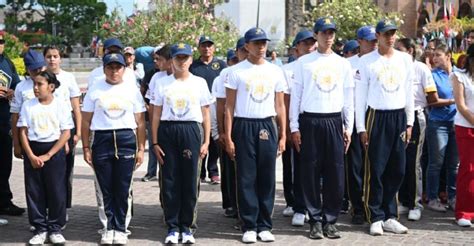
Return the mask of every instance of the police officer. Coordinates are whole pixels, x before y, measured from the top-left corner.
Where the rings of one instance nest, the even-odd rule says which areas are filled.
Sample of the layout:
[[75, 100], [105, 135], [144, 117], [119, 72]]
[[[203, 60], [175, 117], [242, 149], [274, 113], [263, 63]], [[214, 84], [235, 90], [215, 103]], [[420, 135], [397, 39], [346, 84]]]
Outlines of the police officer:
[[[360, 142], [355, 126], [351, 138], [351, 144], [349, 147], [346, 157], [346, 192], [351, 204], [351, 209], [350, 213], [352, 218], [350, 223], [359, 225], [364, 223], [365, 219], [364, 205], [362, 200], [364, 171], [363, 164], [363, 147]], [[360, 77], [360, 73], [359, 69], [360, 65], [360, 58], [364, 55], [373, 51], [377, 46], [377, 40], [374, 26], [362, 26], [357, 31], [357, 41], [359, 44], [359, 54], [347, 59], [351, 63], [353, 74], [355, 84], [359, 83]]]
[[[283, 93], [287, 90], [287, 86], [284, 74], [281, 68], [265, 60], [268, 39], [265, 32], [259, 28], [252, 28], [245, 33], [245, 47], [248, 52], [247, 60], [235, 65], [225, 83], [226, 93], [225, 128], [227, 152], [236, 162], [237, 199], [239, 216], [243, 223], [242, 229], [244, 233], [242, 239], [243, 243], [255, 243], [258, 237], [265, 242], [270, 242], [275, 240], [271, 230], [273, 226], [271, 217], [274, 205], [275, 191], [275, 169], [276, 157], [284, 151], [286, 139], [286, 116]], [[276, 117], [278, 129], [274, 125], [273, 117]]]
[[[333, 20], [328, 17], [323, 17], [316, 20], [314, 27], [314, 33], [319, 45], [316, 51], [300, 58], [296, 62], [294, 72], [294, 84], [291, 91], [290, 112], [290, 129], [292, 133], [292, 140], [296, 150], [300, 153], [300, 177], [305, 182], [302, 187], [305, 204], [309, 214], [310, 231], [309, 238], [314, 239], [321, 239], [325, 236], [329, 238], [340, 238], [340, 234], [335, 226], [341, 207], [344, 194], [344, 154], [350, 143], [350, 134], [352, 130], [354, 117], [353, 98], [354, 85], [352, 76], [350, 63], [333, 52], [331, 48], [335, 40], [336, 26]], [[323, 187], [319, 186], [321, 177], [323, 181]]]
[[407, 54], [394, 49], [397, 27], [391, 20], [383, 20], [376, 23], [376, 35], [378, 42], [378, 49], [371, 52], [361, 57], [360, 62], [360, 80], [356, 85], [356, 125], [361, 141], [365, 148], [366, 152], [364, 163], [365, 172], [364, 179], [364, 205], [367, 218], [370, 224], [370, 235], [382, 235], [384, 231], [396, 233], [407, 233], [408, 229], [396, 220], [398, 215], [396, 196], [402, 182], [405, 172], [405, 147], [411, 137], [411, 128], [413, 124], [414, 101], [412, 87], [413, 65], [412, 58]]
[[[101, 244], [126, 244], [128, 240], [126, 231], [131, 211], [131, 201], [130, 196], [133, 171], [143, 162], [145, 139], [145, 131], [144, 114], [145, 108], [142, 96], [135, 84], [124, 80], [125, 62], [123, 55], [116, 53], [109, 53], [103, 57], [105, 79], [97, 80], [84, 97], [82, 112], [83, 116], [82, 129], [82, 136], [84, 156], [84, 160], [93, 167], [98, 185], [99, 205], [103, 204], [106, 216], [104, 220], [106, 228], [102, 233]], [[94, 131], [93, 143], [90, 142], [91, 131]]]
[[[305, 208], [301, 185], [300, 170], [299, 172], [301, 166], [299, 152], [295, 151], [292, 146], [291, 141], [287, 141], [286, 150], [282, 153], [283, 171], [283, 181], [284, 195], [287, 206], [283, 211], [283, 216], [293, 216], [292, 221], [292, 226], [303, 226], [305, 221]], [[310, 53], [316, 41], [313, 36], [313, 32], [306, 30], [301, 30], [296, 36], [293, 42], [295, 47], [295, 51], [296, 59]], [[285, 72], [290, 90], [285, 95], [285, 106], [288, 111], [289, 108], [290, 96], [290, 92], [294, 82], [294, 74], [295, 62], [284, 64], [283, 69]]]
[[[201, 77], [205, 79], [208, 85], [209, 91], [213, 90], [212, 89], [212, 84], [214, 80], [220, 73], [227, 66], [225, 62], [214, 57], [214, 53], [215, 49], [214, 42], [210, 36], [202, 35], [199, 40], [198, 50], [201, 56], [198, 59], [194, 60], [190, 68], [190, 72], [195, 75]], [[211, 184], [219, 184], [220, 182], [219, 172], [217, 164], [218, 156], [218, 147], [216, 143], [211, 138], [209, 149], [209, 153], [208, 157], [204, 159], [202, 164], [202, 168], [200, 176], [202, 181], [206, 180], [206, 160], [207, 158], [207, 166], [208, 176], [211, 180]]]
[[[209, 105], [213, 103], [214, 99], [211, 95], [205, 80], [190, 73], [189, 68], [192, 62], [192, 48], [188, 44], [178, 43], [171, 47], [172, 62], [174, 73], [160, 80], [155, 89], [154, 111], [152, 121], [152, 139], [155, 152], [161, 165], [160, 181], [162, 204], [164, 211], [165, 221], [168, 227], [168, 234], [165, 240], [165, 244], [177, 244], [180, 234], [184, 244], [196, 242], [190, 227], [195, 224], [199, 177], [199, 160], [205, 157], [207, 153], [210, 139], [210, 122]], [[199, 129], [201, 124], [203, 132]]]
[[2, 143], [0, 147], [0, 215], [19, 215], [24, 214], [25, 210], [16, 206], [12, 201], [13, 196], [9, 184], [9, 179], [12, 168], [12, 138], [10, 134], [11, 129], [10, 122], [10, 105], [16, 85], [20, 82], [18, 75], [14, 66], [10, 59], [5, 55], [5, 45], [6, 39], [4, 34], [0, 31], [0, 142]]

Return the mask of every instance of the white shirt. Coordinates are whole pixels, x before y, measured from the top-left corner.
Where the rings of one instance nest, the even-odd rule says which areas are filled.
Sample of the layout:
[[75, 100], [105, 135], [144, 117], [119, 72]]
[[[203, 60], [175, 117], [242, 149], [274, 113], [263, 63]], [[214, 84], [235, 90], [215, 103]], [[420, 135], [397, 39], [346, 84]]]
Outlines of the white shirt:
[[55, 98], [54, 97], [51, 103], [47, 105], [41, 104], [37, 98], [34, 98], [22, 104], [17, 127], [27, 127], [28, 137], [29, 141], [48, 142], [52, 142], [58, 140], [61, 134], [61, 130], [71, 129], [75, 127], [68, 107], [65, 107], [62, 100]]
[[148, 89], [145, 95], [145, 98], [149, 99], [150, 101], [154, 101], [155, 99], [155, 90], [157, 81], [169, 75], [167, 73], [166, 71], [159, 71], [161, 72], [156, 72], [152, 77], [149, 84]]
[[284, 94], [291, 94], [291, 89], [293, 88], [294, 82], [294, 71], [296, 63], [296, 61], [292, 61], [294, 62], [288, 63], [282, 66], [283, 70], [284, 70], [285, 76], [287, 83], [288, 89], [286, 93]]
[[414, 116], [413, 80], [414, 72], [414, 67], [412, 58], [409, 54], [394, 50], [393, 55], [389, 58], [380, 55], [378, 49], [360, 57], [360, 68], [359, 70], [361, 79], [356, 85], [355, 102], [356, 124], [357, 132], [365, 132], [365, 119], [367, 106], [377, 110], [392, 110], [404, 108], [407, 116], [407, 125], [413, 126]]
[[236, 90], [235, 115], [237, 117], [262, 119], [263, 118], [271, 117], [276, 115], [275, 106], [275, 93], [287, 91], [287, 84], [283, 70], [279, 67], [267, 61], [264, 64], [258, 65], [253, 64], [246, 60], [234, 65], [228, 79], [224, 84], [226, 88]]
[[[31, 78], [27, 78], [19, 83], [16, 87], [14, 92], [14, 96], [11, 103], [10, 110], [11, 113], [20, 113], [21, 108], [24, 103], [34, 98], [35, 98], [34, 91], [33, 86], [34, 88], [34, 83]], [[72, 111], [71, 103], [70, 102], [70, 98], [72, 97], [70, 93], [71, 89], [69, 87], [73, 83], [69, 82], [65, 82], [65, 85], [62, 84], [62, 80], [59, 87], [55, 89], [53, 94], [55, 98], [60, 99], [65, 105], [69, 111]]]
[[344, 111], [345, 126], [348, 131], [352, 132], [354, 117], [354, 108], [353, 104], [354, 86], [352, 67], [348, 61], [334, 53], [328, 54], [322, 54], [316, 51], [299, 58], [296, 62], [294, 69], [294, 84], [291, 90], [290, 109], [290, 128], [291, 132], [299, 131], [299, 115], [304, 112], [315, 113], [335, 113]]
[[[472, 79], [469, 75], [468, 73], [464, 72], [466, 70], [454, 70], [452, 74], [450, 75], [451, 81], [453, 76], [456, 76], [459, 82], [459, 83], [463, 84], [464, 88], [464, 97], [465, 103], [467, 107], [471, 114], [474, 113], [474, 83]], [[470, 128], [474, 128], [474, 125], [472, 124], [464, 118], [462, 114], [461, 114], [458, 109], [457, 112], [454, 118], [454, 124], [460, 126]]]
[[155, 93], [156, 99], [150, 103], [158, 106], [162, 106], [162, 110], [161, 121], [194, 121], [202, 124], [203, 119], [201, 107], [209, 105], [215, 102], [215, 98], [211, 94], [208, 88], [207, 83], [203, 78], [191, 74], [186, 80], [178, 80], [172, 75], [166, 77], [160, 80], [160, 81], [156, 86]]
[[221, 72], [219, 76], [214, 79], [212, 87], [212, 95], [217, 98], [226, 98], [226, 92], [225, 81], [229, 79], [230, 71], [231, 73], [233, 67], [225, 67]]
[[138, 88], [133, 84], [125, 82], [116, 85], [112, 85], [106, 82], [104, 78], [95, 82], [92, 87], [90, 87], [83, 101], [83, 106], [82, 111], [87, 112], [93, 112], [90, 129], [94, 131], [95, 130], [133, 129], [137, 128], [135, 117], [134, 113], [140, 113], [146, 111], [142, 96]]
[[[92, 88], [91, 87], [96, 81], [103, 80], [105, 79], [104, 68], [103, 66], [100, 66], [91, 71], [91, 72], [88, 78], [88, 88]], [[137, 82], [134, 71], [131, 69], [125, 66], [125, 70], [123, 76], [123, 81], [133, 82], [134, 85], [137, 86]]]
[[[65, 100], [64, 103], [66, 103], [70, 106], [70, 99], [72, 98], [79, 97], [81, 96], [81, 92], [79, 88], [75, 78], [73, 74], [69, 72], [63, 71], [65, 70], [60, 70], [60, 71], [56, 76], [59, 82], [60, 82], [60, 86], [54, 91], [56, 92], [54, 93], [61, 94], [61, 97]], [[72, 106], [71, 109], [72, 111]]]
[[415, 60], [414, 65], [414, 73], [415, 75], [413, 80], [414, 100], [414, 110], [424, 109], [428, 105], [426, 97], [428, 93], [437, 91], [436, 85], [433, 78], [431, 71], [426, 64]]

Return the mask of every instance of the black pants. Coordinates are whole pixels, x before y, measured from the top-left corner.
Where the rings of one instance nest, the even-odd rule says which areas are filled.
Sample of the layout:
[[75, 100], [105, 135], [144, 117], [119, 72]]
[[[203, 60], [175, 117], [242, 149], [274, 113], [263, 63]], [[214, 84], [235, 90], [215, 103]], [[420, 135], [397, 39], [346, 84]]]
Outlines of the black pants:
[[68, 141], [69, 148], [69, 152], [66, 156], [66, 177], [67, 197], [67, 201], [66, 205], [68, 209], [72, 207], [72, 198], [73, 178], [74, 163], [75, 155], [74, 136], [76, 133], [76, 129], [74, 128], [70, 130], [71, 134], [71, 135]]
[[302, 214], [305, 214], [305, 210], [304, 200], [302, 192], [300, 173], [301, 166], [300, 159], [300, 154], [295, 150], [291, 144], [287, 143], [285, 153], [284, 151], [282, 155], [283, 169], [283, 182], [284, 196], [287, 206], [292, 207], [294, 212]]
[[199, 181], [198, 174], [200, 166], [199, 161], [201, 142], [201, 133], [197, 122], [161, 121], [158, 131], [158, 143], [165, 154], [164, 159], [164, 165], [162, 165], [160, 170], [161, 194], [164, 212], [165, 220], [168, 227], [168, 232], [190, 232], [193, 225], [195, 225], [198, 194], [198, 185]]
[[[344, 156], [343, 125], [341, 113], [320, 114], [318, 113], [302, 113], [299, 119], [301, 138], [301, 160], [302, 167], [300, 171], [303, 184], [302, 187], [305, 204], [310, 218], [309, 223], [312, 224], [319, 222], [332, 224], [336, 223], [339, 214], [341, 209], [344, 192]], [[323, 186], [321, 189], [320, 183], [321, 177], [323, 181]], [[322, 192], [322, 201], [321, 200], [321, 190]]]
[[221, 151], [220, 161], [221, 169], [221, 183], [222, 201], [222, 205], [223, 209], [232, 208], [237, 209], [236, 192], [235, 168], [235, 164], [228, 155], [225, 151]]
[[[51, 157], [49, 161], [45, 162], [43, 168], [33, 168], [28, 157], [24, 153], [24, 164], [25, 188], [29, 222], [36, 229], [36, 233], [44, 232], [55, 233], [59, 233], [66, 222], [66, 188], [64, 185], [66, 178], [66, 167], [65, 150], [62, 149]], [[38, 156], [45, 154], [54, 146], [55, 142], [36, 142], [30, 141], [30, 146], [34, 154]]]
[[364, 175], [363, 158], [363, 148], [356, 129], [354, 125], [354, 129], [351, 138], [351, 143], [348, 150], [346, 157], [346, 189], [347, 195], [350, 201], [352, 206], [351, 213], [353, 215], [364, 215], [364, 205], [362, 200], [363, 190], [363, 179]]
[[400, 188], [398, 198], [402, 204], [410, 209], [413, 209], [417, 207], [422, 207], [421, 203], [422, 195], [422, 180], [421, 161], [421, 157], [423, 150], [423, 146], [425, 137], [426, 121], [423, 111], [415, 111], [415, 116], [414, 127], [413, 125], [411, 140], [406, 149], [406, 167], [404, 180]]
[[5, 207], [9, 206], [12, 202], [11, 201], [13, 197], [9, 184], [9, 178], [11, 174], [12, 168], [12, 143], [11, 130], [8, 125], [1, 125], [0, 128], [0, 207]]
[[275, 192], [275, 172], [277, 145], [277, 137], [276, 128], [271, 118], [259, 119], [234, 118], [234, 122], [232, 130], [232, 136], [235, 146], [237, 197], [238, 210], [240, 219], [243, 223], [242, 228], [243, 231], [264, 231], [272, 229], [272, 214], [274, 206]]
[[405, 172], [406, 161], [405, 146], [405, 139], [407, 119], [404, 109], [392, 110], [376, 110], [369, 108], [367, 112], [366, 124], [366, 128], [369, 140], [369, 145], [364, 161], [365, 167], [364, 184], [365, 210], [369, 223], [373, 223], [381, 220], [385, 220], [398, 217], [396, 195], [402, 183]]
[[209, 146], [208, 154], [202, 161], [202, 168], [200, 174], [200, 178], [202, 179], [206, 178], [206, 163], [207, 165], [208, 177], [211, 178], [215, 176], [219, 176], [219, 171], [217, 163], [219, 156], [219, 152], [217, 143], [211, 138]]
[[136, 136], [133, 130], [130, 129], [95, 131], [92, 149], [93, 166], [101, 192], [106, 218], [106, 230], [114, 230], [126, 232], [126, 216], [130, 216], [132, 204], [129, 197], [132, 187], [132, 179], [136, 158]]

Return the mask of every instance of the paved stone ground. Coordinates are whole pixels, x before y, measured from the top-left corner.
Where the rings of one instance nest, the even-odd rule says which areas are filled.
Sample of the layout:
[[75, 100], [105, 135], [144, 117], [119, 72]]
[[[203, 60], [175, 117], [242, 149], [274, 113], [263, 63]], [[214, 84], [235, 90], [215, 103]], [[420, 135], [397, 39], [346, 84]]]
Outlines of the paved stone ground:
[[[350, 219], [349, 215], [341, 215], [338, 226], [342, 233], [343, 238], [338, 240], [322, 239], [316, 242], [327, 245], [339, 244], [344, 245], [393, 245], [397, 244], [420, 245], [445, 244], [462, 245], [474, 245], [474, 228], [462, 229], [455, 225], [452, 212], [443, 214], [425, 211], [420, 222], [408, 222], [404, 217], [400, 220], [411, 230], [405, 235], [397, 235], [388, 233], [379, 237], [374, 237], [367, 234], [368, 225], [360, 226], [354, 226], [349, 223]], [[100, 237], [97, 231], [100, 227], [98, 218], [94, 193], [93, 172], [82, 160], [82, 156], [79, 148], [76, 158], [77, 164], [75, 169], [74, 182], [73, 207], [69, 212], [69, 222], [64, 233], [69, 245], [94, 245], [99, 241]], [[157, 181], [145, 183], [139, 180], [145, 173], [146, 165], [142, 165], [136, 172], [134, 176], [134, 215], [130, 227], [131, 233], [129, 245], [160, 245], [163, 241], [167, 231], [163, 221], [163, 214], [159, 204], [158, 194], [159, 190]], [[197, 244], [202, 245], [236, 245], [240, 244], [241, 233], [233, 228], [235, 221], [223, 216], [219, 186], [203, 184], [198, 205], [198, 224], [199, 228], [196, 234]], [[299, 228], [290, 226], [291, 219], [281, 215], [285, 205], [283, 197], [281, 173], [281, 162], [278, 160], [277, 177], [277, 191], [274, 214], [274, 232], [277, 241], [272, 245], [308, 245], [317, 243], [307, 238], [309, 225]], [[0, 228], [0, 245], [24, 245], [32, 235], [28, 230], [28, 224], [27, 215], [19, 217], [7, 217], [9, 224]], [[11, 184], [15, 198], [14, 202], [20, 206], [25, 207], [25, 201], [23, 179], [23, 169], [21, 160], [15, 160], [11, 180]]]

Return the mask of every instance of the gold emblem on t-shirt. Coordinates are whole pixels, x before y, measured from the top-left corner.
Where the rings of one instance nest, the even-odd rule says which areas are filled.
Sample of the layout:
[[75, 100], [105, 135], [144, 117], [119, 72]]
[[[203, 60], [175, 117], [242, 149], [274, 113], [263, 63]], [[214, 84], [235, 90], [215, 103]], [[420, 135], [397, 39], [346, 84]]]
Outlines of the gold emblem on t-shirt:
[[312, 78], [316, 83], [316, 87], [322, 92], [329, 93], [334, 90], [337, 86], [338, 76], [336, 72], [331, 72], [333, 71], [328, 68], [320, 67], [315, 69], [312, 73]]
[[220, 63], [219, 62], [215, 62], [211, 64], [211, 68], [214, 70], [219, 70], [220, 68]]
[[189, 113], [190, 109], [188, 100], [184, 98], [178, 98], [180, 99], [175, 99], [170, 108], [170, 111], [172, 115], [178, 118], [182, 118]]

